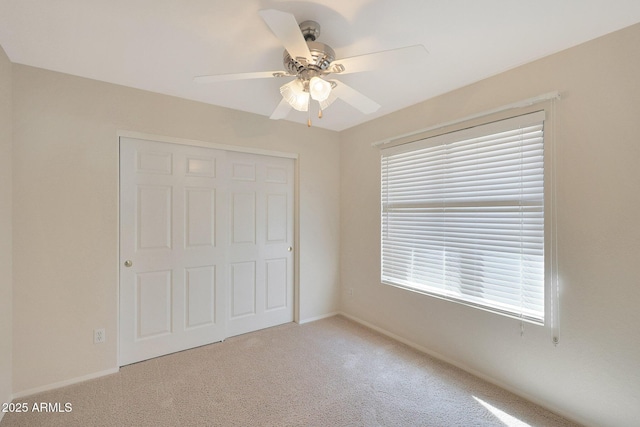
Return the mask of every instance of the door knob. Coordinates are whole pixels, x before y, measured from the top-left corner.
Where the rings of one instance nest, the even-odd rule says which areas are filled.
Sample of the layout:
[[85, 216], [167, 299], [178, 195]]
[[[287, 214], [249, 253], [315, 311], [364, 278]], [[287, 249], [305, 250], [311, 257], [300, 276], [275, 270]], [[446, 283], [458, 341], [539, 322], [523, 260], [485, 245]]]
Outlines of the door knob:
[[293, 249], [290, 245], [287, 249], [288, 252], [291, 252]]
[[124, 262], [124, 266], [127, 267], [131, 267], [133, 264], [131, 260], [127, 260]]

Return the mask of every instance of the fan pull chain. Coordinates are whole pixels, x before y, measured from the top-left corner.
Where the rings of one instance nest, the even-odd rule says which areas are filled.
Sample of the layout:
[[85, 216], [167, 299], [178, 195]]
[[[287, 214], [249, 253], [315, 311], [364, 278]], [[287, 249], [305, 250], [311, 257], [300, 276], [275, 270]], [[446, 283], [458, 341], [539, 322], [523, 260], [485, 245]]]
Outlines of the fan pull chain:
[[309, 100], [308, 105], [308, 109], [307, 107], [308, 115], [308, 119], [307, 123], [308, 127], [311, 127], [312, 124], [311, 119], [311, 103]]
[[323, 113], [321, 105], [319, 108], [318, 117], [320, 120], [323, 116]]

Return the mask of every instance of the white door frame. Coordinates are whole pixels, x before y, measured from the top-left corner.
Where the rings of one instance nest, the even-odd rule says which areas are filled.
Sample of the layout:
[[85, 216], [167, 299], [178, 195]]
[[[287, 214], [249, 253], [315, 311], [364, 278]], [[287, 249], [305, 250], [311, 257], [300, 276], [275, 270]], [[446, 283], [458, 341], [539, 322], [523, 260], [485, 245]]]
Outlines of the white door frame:
[[167, 143], [207, 148], [269, 156], [294, 159], [294, 262], [293, 266], [294, 272], [294, 283], [293, 310], [295, 323], [300, 323], [300, 300], [299, 277], [299, 241], [299, 157], [297, 153], [285, 152], [210, 142], [171, 137], [131, 131], [119, 130], [117, 134], [116, 142], [118, 154], [117, 159], [117, 168], [118, 172], [117, 185], [118, 198], [116, 207], [117, 211], [117, 277], [118, 275], [116, 294], [117, 301], [116, 324], [116, 346], [118, 367], [121, 367], [120, 354], [120, 270], [122, 266], [120, 262], [120, 229], [121, 225], [120, 210], [120, 139], [124, 137]]

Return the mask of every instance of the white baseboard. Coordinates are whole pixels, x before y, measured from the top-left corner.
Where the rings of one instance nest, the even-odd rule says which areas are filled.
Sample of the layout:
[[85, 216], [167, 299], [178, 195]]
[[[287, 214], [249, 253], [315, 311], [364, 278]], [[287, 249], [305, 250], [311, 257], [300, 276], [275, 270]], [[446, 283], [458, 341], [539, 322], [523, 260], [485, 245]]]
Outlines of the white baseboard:
[[313, 317], [311, 318], [303, 319], [298, 322], [299, 324], [303, 324], [312, 322], [331, 317], [332, 317], [342, 313], [339, 312], [330, 312], [332, 313], [327, 313], [322, 315]]
[[13, 399], [23, 398], [35, 394], [48, 391], [82, 382], [119, 372], [119, 368], [116, 367], [106, 370], [93, 373], [87, 375], [66, 380], [42, 386], [22, 391], [14, 394]]
[[509, 385], [501, 382], [478, 371], [454, 360], [439, 353], [417, 344], [403, 337], [397, 335], [369, 322], [344, 312], [338, 312], [337, 314], [341, 315], [353, 321], [376, 331], [419, 351], [458, 368], [484, 380], [496, 386], [508, 391], [548, 410], [565, 418], [585, 426], [593, 425], [586, 420], [581, 419], [574, 414], [569, 414], [561, 409], [549, 404], [549, 402], [538, 399], [525, 393], [520, 390]]

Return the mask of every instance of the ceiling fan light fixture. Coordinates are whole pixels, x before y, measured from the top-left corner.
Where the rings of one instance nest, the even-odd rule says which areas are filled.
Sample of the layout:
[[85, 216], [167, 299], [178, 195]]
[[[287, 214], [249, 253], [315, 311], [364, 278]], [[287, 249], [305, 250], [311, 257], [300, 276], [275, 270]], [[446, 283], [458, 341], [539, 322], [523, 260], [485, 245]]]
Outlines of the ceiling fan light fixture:
[[325, 100], [323, 101], [319, 101], [319, 103], [321, 110], [324, 110], [328, 108], [337, 98], [332, 92], [329, 97]]
[[319, 77], [315, 76], [310, 79], [309, 86], [309, 90], [311, 98], [319, 102], [324, 101], [328, 99], [331, 93], [332, 84]]
[[280, 92], [283, 97], [292, 107], [298, 111], [308, 111], [309, 99], [309, 92], [304, 91], [304, 84], [298, 79], [296, 79], [280, 87]]

